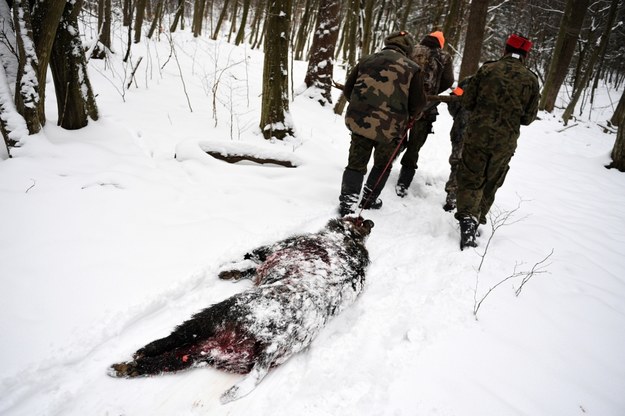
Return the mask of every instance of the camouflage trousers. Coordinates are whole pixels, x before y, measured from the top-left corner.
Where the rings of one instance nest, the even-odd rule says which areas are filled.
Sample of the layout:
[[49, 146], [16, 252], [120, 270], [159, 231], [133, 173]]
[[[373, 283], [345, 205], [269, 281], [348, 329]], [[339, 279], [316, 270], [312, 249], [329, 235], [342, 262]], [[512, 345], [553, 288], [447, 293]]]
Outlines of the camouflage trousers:
[[426, 119], [416, 120], [409, 133], [408, 141], [401, 146], [406, 149], [403, 156], [401, 159], [401, 164], [402, 166], [416, 170], [419, 156], [419, 152], [425, 143], [428, 136], [432, 131], [433, 121]]
[[486, 216], [495, 200], [495, 194], [504, 182], [507, 173], [509, 169], [509, 162], [514, 154], [514, 150], [502, 150], [501, 148], [496, 151], [464, 143], [461, 160], [457, 174], [457, 211], [454, 217], [459, 220], [465, 217], [469, 216], [477, 220], [482, 224], [486, 223]]
[[374, 159], [374, 166], [379, 168], [384, 169], [391, 158], [397, 145], [396, 140], [389, 143], [378, 142], [353, 133], [349, 153], [347, 169], [366, 174], [367, 170], [367, 166], [372, 154]]
[[458, 131], [454, 126], [450, 132], [451, 152], [449, 159], [450, 169], [450, 174], [445, 186], [445, 190], [448, 194], [448, 198], [456, 199], [457, 191], [458, 187], [457, 182], [457, 173], [460, 163], [462, 154], [463, 142], [463, 131]]

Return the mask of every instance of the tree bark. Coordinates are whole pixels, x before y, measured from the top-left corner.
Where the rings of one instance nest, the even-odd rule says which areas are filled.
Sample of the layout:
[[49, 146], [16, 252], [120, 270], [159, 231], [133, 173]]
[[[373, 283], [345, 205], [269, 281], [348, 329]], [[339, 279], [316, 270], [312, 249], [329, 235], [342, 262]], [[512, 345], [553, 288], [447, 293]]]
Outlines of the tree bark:
[[[216, 40], [218, 36], [219, 32], [219, 31], [227, 13], [227, 11], [229, 0], [225, 0], [223, 6], [222, 10], [218, 19], [212, 38], [214, 40]], [[204, 1], [202, 0], [197, 0], [200, 1]], [[195, 23], [195, 18], [194, 21]], [[195, 29], [194, 32], [195, 34]]]
[[141, 38], [142, 32], [142, 28], [144, 19], [147, 0], [136, 0], [136, 13], [134, 31], [134, 43], [139, 43]]
[[607, 167], [611, 168], [615, 168], [622, 172], [625, 172], [625, 118], [621, 118], [618, 129], [617, 136], [611, 155], [612, 159], [612, 163]]
[[262, 105], [261, 112], [260, 127], [264, 137], [269, 140], [273, 138], [281, 140], [294, 133], [286, 116], [289, 110], [288, 89], [288, 56], [291, 8], [291, 0], [275, 0], [270, 2], [268, 14], [267, 29], [264, 51], [265, 52], [263, 72]]
[[132, 0], [122, 0], [122, 9], [123, 21], [122, 25], [125, 27], [130, 27], [132, 24], [132, 17], [133, 11], [132, 4]]
[[[39, 65], [37, 75], [38, 85], [45, 86], [50, 57], [58, 26], [66, 4], [66, 0], [50, 0], [43, 2], [36, 2], [31, 12], [33, 35], [35, 42], [35, 47]], [[45, 125], [46, 118], [45, 113], [45, 87], [40, 87], [39, 94], [38, 116], [42, 125]]]
[[448, 10], [443, 27], [443, 32], [446, 39], [446, 45], [447, 49], [452, 56], [454, 56], [458, 47], [457, 42], [457, 27], [462, 25], [459, 22], [459, 18], [461, 6], [461, 0], [451, 0], [449, 4]]
[[295, 40], [294, 55], [294, 59], [299, 60], [303, 60], [303, 52], [305, 47], [309, 32], [308, 27], [311, 19], [312, 9], [311, 0], [306, 0], [304, 11], [300, 20]]
[[[183, 0], [178, 0], [178, 4], [174, 19], [170, 27], [170, 32], [174, 32], [177, 30], [178, 22], [183, 23], [184, 21], [183, 17], [184, 15], [184, 5], [185, 1]], [[185, 28], [181, 25], [183, 30]]]
[[228, 40], [227, 38], [228, 43], [230, 43], [232, 34], [236, 31], [237, 18], [238, 10], [238, 0], [234, 0], [233, 7], [232, 16], [230, 27], [228, 33]]
[[243, 7], [242, 15], [239, 29], [235, 41], [235, 45], [238, 45], [244, 42], [245, 38], [245, 30], [251, 2], [250, 0], [244, 0]]
[[321, 91], [321, 96], [319, 101], [322, 106], [332, 102], [331, 91], [332, 87], [334, 60], [334, 53], [338, 37], [339, 27], [339, 13], [340, 5], [338, 0], [321, 0], [319, 5], [318, 18], [318, 24], [314, 33], [307, 73], [304, 81], [307, 87], [313, 87]]
[[467, 31], [459, 78], [460, 81], [467, 77], [476, 73], [478, 69], [480, 60], [484, 36], [488, 5], [488, 0], [473, 0], [470, 7]]
[[576, 43], [579, 37], [588, 6], [590, 0], [568, 0], [560, 24], [560, 28], [547, 74], [544, 85], [539, 106], [540, 109], [552, 112], [554, 108], [556, 99], [561, 86], [565, 79], [572, 59], [574, 54]]
[[577, 89], [575, 91], [570, 103], [569, 103], [564, 112], [562, 118], [565, 125], [566, 125], [571, 117], [583, 90], [587, 86], [594, 69], [595, 65], [599, 57], [600, 56], [605, 53], [605, 48], [607, 47], [609, 39], [616, 17], [619, 0], [612, 0], [606, 24], [600, 42], [599, 47], [593, 50], [585, 71]]
[[610, 121], [612, 125], [618, 126], [622, 123], [625, 118], [625, 91], [624, 91], [620, 99], [616, 109]]
[[110, 50], [111, 46], [111, 23], [112, 11], [111, 0], [98, 0], [98, 21], [97, 25], [99, 34], [98, 39], [98, 43], [94, 49], [91, 57], [97, 59], [104, 59], [107, 50]]
[[148, 39], [151, 39], [153, 35], [162, 20], [163, 13], [164, 7], [164, 0], [158, 0], [158, 1], [155, 13], [149, 30], [147, 36]]
[[[373, 13], [374, 0], [366, 0], [364, 6], [364, 15], [362, 33], [362, 56], [366, 56], [372, 53], [372, 35]], [[404, 30], [403, 26], [401, 30]]]
[[[345, 39], [344, 52], [348, 64], [346, 70], [347, 75], [356, 64], [357, 48], [357, 36], [359, 24], [359, 7], [358, 0], [350, 0], [348, 12], [346, 18], [346, 23], [344, 26], [344, 30], [348, 32], [344, 35]], [[347, 101], [346, 97], [342, 93], [334, 108], [334, 114], [342, 114], [346, 105]]]
[[50, 66], [54, 82], [57, 100], [57, 105], [59, 117], [58, 125], [66, 129], [77, 129], [87, 126], [89, 117], [94, 120], [98, 120], [98, 110], [87, 72], [87, 66], [78, 25], [78, 16], [83, 0], [78, 0], [74, 2], [67, 2], [59, 23], [51, 53]]
[[18, 66], [15, 93], [15, 103], [17, 111], [24, 117], [29, 133], [32, 134], [39, 132], [42, 126], [38, 111], [40, 98], [40, 89], [37, 77], [39, 64], [35, 52], [30, 13], [27, 0], [13, 0], [13, 15], [14, 25], [16, 32], [16, 40], [18, 55]]

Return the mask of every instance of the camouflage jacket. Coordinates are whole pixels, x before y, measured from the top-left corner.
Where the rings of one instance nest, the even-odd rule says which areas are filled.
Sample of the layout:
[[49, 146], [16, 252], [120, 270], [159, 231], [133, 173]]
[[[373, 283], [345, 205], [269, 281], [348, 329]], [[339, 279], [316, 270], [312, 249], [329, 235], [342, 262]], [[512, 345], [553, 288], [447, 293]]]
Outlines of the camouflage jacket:
[[423, 72], [424, 88], [427, 95], [436, 95], [451, 87], [454, 82], [453, 66], [451, 56], [446, 52], [437, 47], [431, 47], [423, 44], [420, 44], [415, 46], [411, 55], [411, 59], [419, 65]]
[[379, 142], [388, 143], [403, 134], [409, 117], [419, 114], [426, 103], [421, 72], [418, 66], [399, 49], [391, 45], [386, 47], [381, 51], [363, 58], [350, 73], [345, 84], [344, 93], [349, 103], [345, 118], [345, 124], [351, 132]]
[[539, 92], [537, 77], [533, 72], [526, 68], [522, 61], [510, 55], [506, 55], [499, 60], [485, 63], [471, 79], [464, 91], [462, 98], [462, 104], [470, 113], [465, 142], [489, 148], [503, 146], [514, 152], [519, 134], [520, 125], [528, 125], [535, 120], [538, 108]]

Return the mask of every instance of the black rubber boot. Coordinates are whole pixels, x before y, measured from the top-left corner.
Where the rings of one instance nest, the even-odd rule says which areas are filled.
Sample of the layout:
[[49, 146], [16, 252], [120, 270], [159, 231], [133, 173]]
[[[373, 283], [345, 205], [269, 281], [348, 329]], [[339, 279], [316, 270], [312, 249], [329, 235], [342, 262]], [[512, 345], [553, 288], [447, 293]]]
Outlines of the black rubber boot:
[[339, 197], [339, 205], [338, 212], [341, 217], [355, 213], [354, 206], [358, 200], [362, 186], [362, 183], [364, 179], [364, 174], [350, 169], [345, 169], [342, 178], [341, 193]]
[[383, 204], [382, 200], [378, 198], [381, 191], [384, 187], [389, 175], [388, 171], [383, 174], [383, 169], [373, 166], [371, 170], [364, 186], [362, 199], [358, 207], [365, 209], [380, 209]]
[[397, 195], [402, 198], [407, 195], [407, 191], [414, 177], [416, 170], [408, 167], [402, 166], [400, 170], [398, 181], [395, 190]]
[[477, 247], [476, 237], [477, 225], [477, 221], [471, 217], [467, 216], [459, 220], [460, 228], [460, 249], [462, 250], [466, 247]]

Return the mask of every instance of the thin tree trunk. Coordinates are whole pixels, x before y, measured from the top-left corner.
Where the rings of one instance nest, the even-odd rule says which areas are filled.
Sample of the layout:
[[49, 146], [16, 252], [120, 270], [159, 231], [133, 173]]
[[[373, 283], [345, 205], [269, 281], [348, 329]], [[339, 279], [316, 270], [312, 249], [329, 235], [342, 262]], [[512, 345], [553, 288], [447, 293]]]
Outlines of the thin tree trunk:
[[590, 58], [582, 79], [571, 100], [564, 112], [562, 117], [565, 125], [567, 124], [578, 102], [582, 92], [586, 87], [595, 68], [595, 64], [600, 56], [605, 53], [616, 16], [617, 8], [619, 0], [612, 0], [605, 28], [598, 48], [594, 49]]
[[580, 33], [589, 2], [589, 0], [568, 0], [560, 23], [560, 27], [553, 54], [541, 96], [539, 107], [542, 110], [552, 112], [554, 108], [556, 99], [561, 86], [565, 79], [572, 59], [574, 54], [576, 44]]
[[404, 2], [403, 1], [403, 5], [402, 16], [400, 22], [400, 28], [403, 30], [407, 30], [408, 26], [408, 19], [412, 10], [413, 4], [413, 0], [409, 0]]
[[446, 40], [447, 49], [452, 56], [452, 58], [455, 54], [458, 46], [457, 43], [457, 27], [460, 26], [459, 16], [461, 4], [461, 0], [451, 0], [449, 4], [448, 10], [445, 21], [443, 27], [443, 32]]
[[[346, 42], [345, 49], [347, 53], [347, 61], [348, 65], [346, 69], [347, 73], [349, 73], [356, 63], [357, 51], [357, 37], [359, 22], [359, 7], [358, 0], [350, 0], [349, 10], [346, 17], [346, 21], [349, 21], [349, 32], [346, 37]], [[343, 93], [341, 95], [334, 107], [334, 114], [342, 114], [344, 110], [347, 100]]]
[[15, 95], [15, 103], [17, 111], [24, 117], [29, 133], [32, 134], [39, 132], [42, 126], [38, 111], [40, 96], [40, 90], [37, 78], [30, 75], [38, 73], [38, 61], [35, 51], [30, 12], [27, 0], [13, 0], [13, 15], [14, 25], [16, 32], [16, 40], [18, 56], [18, 65]]
[[615, 168], [622, 172], [625, 172], [625, 117], [621, 117], [617, 133], [617, 137], [614, 144], [613, 149], [611, 153], [612, 163], [607, 167], [611, 168]]
[[[106, 50], [110, 50], [111, 46], [111, 27], [112, 9], [111, 0], [98, 0], [98, 17], [99, 45], [95, 49], [100, 49], [97, 53], [94, 49], [94, 57], [101, 59], [104, 57]], [[104, 48], [99, 48], [100, 43]]]
[[315, 87], [321, 91], [321, 97], [319, 101], [322, 106], [333, 101], [331, 94], [333, 75], [334, 52], [338, 38], [339, 24], [339, 13], [340, 5], [338, 0], [321, 0], [319, 5], [318, 18], [318, 24], [314, 33], [307, 73], [304, 81], [307, 87]]
[[291, 0], [271, 0], [269, 4], [267, 27], [267, 34], [265, 42], [265, 52], [263, 72], [262, 105], [261, 112], [260, 127], [264, 137], [269, 140], [273, 138], [281, 140], [294, 133], [286, 116], [289, 110], [288, 89], [288, 59], [291, 7]]
[[242, 16], [240, 26], [235, 41], [235, 45], [238, 45], [244, 42], [245, 38], [245, 30], [251, 2], [250, 0], [244, 0]]
[[311, 0], [306, 0], [304, 8], [304, 12], [300, 20], [296, 36], [294, 52], [294, 59], [299, 60], [303, 60], [303, 53], [306, 43], [308, 35], [308, 29], [309, 21], [311, 20], [310, 16], [313, 12], [311, 2]]
[[234, 0], [233, 7], [231, 23], [229, 30], [227, 42], [228, 41], [230, 44], [231, 40], [231, 35], [236, 31], [236, 27], [238, 10], [238, 0]]
[[611, 124], [616, 126], [620, 126], [620, 125], [625, 118], [625, 91], [624, 91], [620, 99], [616, 109], [610, 121]]
[[460, 71], [459, 80], [461, 80], [476, 73], [478, 69], [479, 65], [484, 37], [488, 5], [488, 0], [472, 0], [470, 8], [468, 22], [467, 32]]
[[192, 26], [192, 32], [194, 37], [199, 37], [202, 32], [203, 23], [204, 19], [204, 15], [206, 7], [206, 0], [195, 0], [193, 13]]
[[131, 26], [132, 22], [132, 10], [133, 12], [132, 4], [132, 0], [122, 0], [123, 27], [127, 27]]
[[136, 14], [134, 30], [134, 43], [139, 43], [141, 38], [142, 32], [142, 28], [145, 14], [145, 10], [147, 2], [147, 0], [136, 0]]
[[78, 16], [83, 0], [78, 0], [74, 2], [67, 2], [57, 29], [55, 40], [51, 53], [50, 65], [55, 87], [59, 117], [58, 125], [66, 129], [78, 129], [88, 125], [88, 118], [98, 120], [98, 110], [88, 76], [87, 67], [78, 25]]
[[176, 13], [173, 21], [170, 27], [170, 32], [176, 32], [179, 21], [181, 24], [181, 28], [184, 29], [183, 25], [182, 24], [184, 21], [184, 5], [185, 1], [183, 0], [178, 0], [178, 5]]
[[[42, 86], [46, 86], [46, 77], [49, 64], [52, 47], [55, 39], [56, 33], [66, 2], [65, 0], [50, 0], [48, 1], [35, 3], [31, 13], [33, 34], [38, 62], [38, 71], [37, 75], [38, 85]], [[45, 110], [45, 87], [39, 89], [39, 103], [38, 110], [40, 123], [44, 126], [46, 121]]]
[[[223, 6], [222, 10], [219, 17], [212, 37], [213, 40], [216, 40], [218, 36], [221, 26], [222, 25], [227, 13], [228, 3], [229, 5], [229, 0], [225, 0]], [[203, 0], [198, 0], [201, 1]]]
[[362, 41], [362, 56], [368, 56], [372, 51], [372, 34], [373, 12], [374, 0], [366, 0], [365, 3], [363, 25], [362, 34], [363, 32]]
[[250, 28], [251, 28], [250, 39], [251, 47], [254, 48], [257, 41], [260, 28], [260, 23], [264, 8], [264, 1], [260, 0], [252, 10], [254, 11], [254, 16], [251, 23]]
[[155, 31], [160, 25], [160, 23], [162, 19], [163, 12], [164, 0], [158, 0], [158, 1], [155, 13], [149, 30], [147, 36], [148, 39], [151, 39]]

